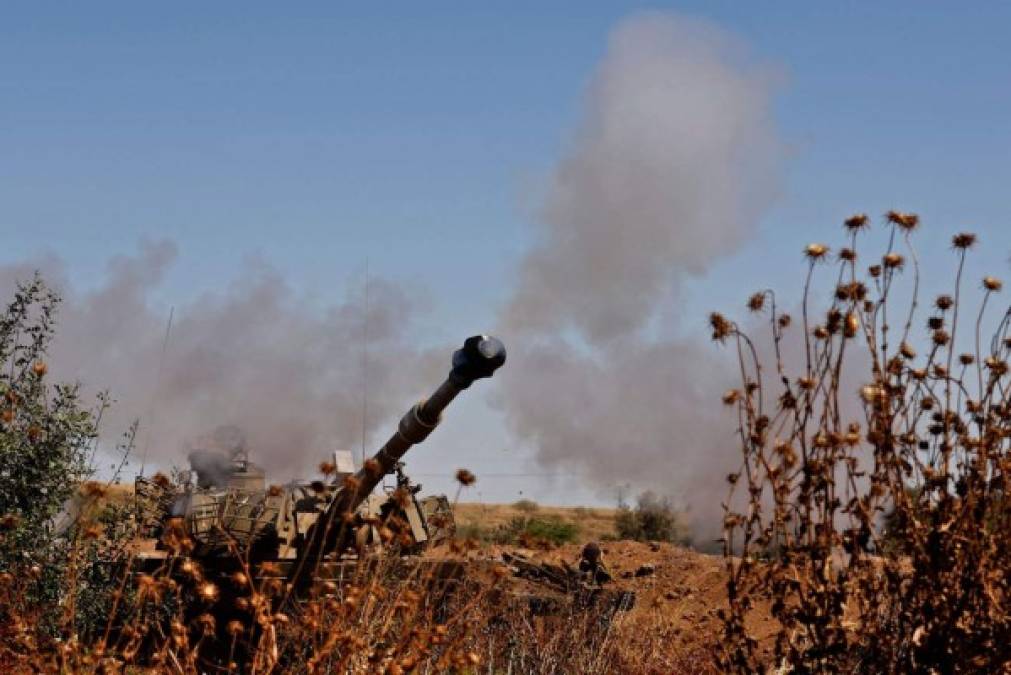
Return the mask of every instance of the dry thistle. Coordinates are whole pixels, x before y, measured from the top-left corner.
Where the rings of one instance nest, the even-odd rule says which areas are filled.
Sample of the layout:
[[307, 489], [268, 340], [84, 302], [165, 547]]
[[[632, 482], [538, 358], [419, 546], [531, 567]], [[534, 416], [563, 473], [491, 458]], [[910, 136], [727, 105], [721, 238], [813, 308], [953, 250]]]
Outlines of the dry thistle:
[[877, 402], [883, 399], [885, 396], [884, 390], [878, 385], [868, 384], [860, 388], [860, 395], [864, 402], [870, 404]]
[[747, 305], [749, 310], [753, 312], [761, 312], [764, 307], [765, 299], [765, 292], [757, 292], [750, 296]]
[[847, 230], [852, 232], [856, 232], [867, 228], [869, 224], [869, 217], [863, 213], [859, 213], [851, 216], [844, 221], [844, 225]]
[[40, 360], [34, 362], [32, 367], [32, 371], [35, 376], [39, 378], [43, 377], [47, 372], [48, 368], [46, 363]]
[[732, 333], [733, 328], [732, 324], [723, 317], [723, 315], [717, 312], [712, 312], [709, 316], [709, 323], [712, 330], [712, 340], [720, 342], [724, 342], [728, 336]]
[[857, 334], [860, 325], [856, 314], [851, 312], [846, 315], [844, 331], [845, 337], [852, 338]]
[[217, 586], [210, 582], [205, 582], [199, 586], [198, 593], [201, 600], [209, 604], [216, 602], [219, 596], [219, 590]]
[[886, 213], [887, 221], [898, 226], [905, 231], [911, 231], [917, 227], [919, 223], [919, 218], [917, 214], [900, 212], [895, 210], [891, 210]]
[[987, 276], [983, 278], [982, 284], [985, 290], [993, 292], [999, 292], [1002, 288], [1002, 281], [992, 276]]
[[903, 256], [894, 252], [886, 254], [883, 258], [883, 263], [886, 268], [891, 269], [901, 269], [903, 266], [905, 261]]
[[807, 246], [804, 251], [805, 257], [812, 261], [812, 262], [824, 259], [830, 250], [828, 246], [816, 243], [812, 243]]
[[952, 239], [952, 244], [954, 248], [961, 250], [966, 250], [972, 247], [976, 243], [977, 239], [975, 234], [967, 232], [963, 232], [955, 235]]
[[473, 473], [466, 469], [462, 468], [457, 470], [455, 477], [458, 483], [465, 487], [473, 485], [477, 479]]

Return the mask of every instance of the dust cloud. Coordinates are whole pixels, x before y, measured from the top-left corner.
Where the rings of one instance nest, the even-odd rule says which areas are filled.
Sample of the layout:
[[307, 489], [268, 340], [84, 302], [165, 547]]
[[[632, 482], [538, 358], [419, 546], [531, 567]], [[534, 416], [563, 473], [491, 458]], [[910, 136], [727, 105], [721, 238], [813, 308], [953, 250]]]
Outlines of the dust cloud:
[[[602, 489], [629, 482], [636, 489], [653, 489], [689, 507], [698, 532], [715, 530], [726, 471], [735, 467], [733, 426], [719, 406], [719, 394], [735, 380], [732, 358], [703, 341], [691, 328], [703, 325], [703, 317], [677, 315], [686, 280], [703, 278], [714, 264], [745, 246], [778, 190], [783, 147], [772, 122], [773, 71], [758, 65], [735, 38], [706, 23], [667, 14], [641, 14], [614, 29], [604, 57], [587, 90], [581, 121], [547, 185], [534, 245], [520, 263], [515, 287], [501, 310], [498, 326], [511, 354], [494, 397], [515, 436], [532, 447], [543, 466], [576, 469]], [[225, 424], [243, 429], [252, 458], [278, 479], [308, 469], [331, 449], [360, 444], [362, 404], [361, 334], [365, 309], [354, 288], [340, 301], [323, 308], [297, 293], [269, 266], [251, 261], [229, 287], [177, 308], [159, 387], [155, 388], [168, 309], [151, 300], [177, 253], [170, 242], [155, 242], [110, 263], [106, 281], [92, 291], [71, 288], [58, 258], [0, 268], [0, 287], [40, 266], [67, 296], [53, 357], [54, 371], [112, 391], [118, 401], [105, 427], [122, 429], [135, 416], [149, 422], [138, 443], [161, 461], [181, 460], [195, 437]], [[398, 356], [370, 364], [370, 429], [400, 410], [418, 380], [409, 336], [412, 299], [404, 288], [376, 280], [369, 317], [370, 351]]]
[[734, 427], [720, 409], [719, 394], [736, 381], [731, 358], [690, 334], [704, 317], [670, 315], [690, 278], [704, 276], [714, 263], [738, 250], [754, 235], [758, 220], [777, 194], [783, 148], [772, 123], [771, 98], [774, 80], [769, 71], [750, 64], [745, 49], [730, 36], [707, 24], [670, 15], [650, 14], [632, 18], [617, 27], [587, 92], [581, 125], [553, 174], [540, 217], [540, 239], [521, 263], [518, 285], [502, 314], [502, 331], [511, 351], [511, 366], [503, 374], [503, 391], [498, 401], [513, 431], [532, 447], [543, 465], [576, 467], [603, 488], [624, 484], [668, 494], [689, 509], [697, 532], [714, 532], [726, 491], [723, 479], [735, 463]]
[[[308, 475], [334, 449], [360, 449], [363, 411], [363, 331], [366, 311], [362, 289], [352, 284], [344, 297], [334, 304], [321, 305], [296, 292], [277, 272], [263, 262], [249, 261], [228, 287], [176, 308], [162, 362], [169, 308], [155, 302], [157, 291], [178, 252], [172, 242], [147, 242], [135, 254], [111, 259], [105, 280], [93, 289], [76, 288], [69, 282], [61, 259], [52, 257], [0, 267], [0, 288], [8, 298], [16, 280], [29, 278], [36, 268], [63, 296], [56, 339], [51, 350], [51, 368], [55, 381], [80, 381], [87, 398], [107, 389], [116, 401], [102, 421], [107, 451], [136, 418], [141, 422], [130, 467], [138, 470], [146, 454], [148, 474], [153, 467], [185, 466], [186, 454], [217, 428], [232, 425], [242, 430], [250, 456], [276, 480]], [[409, 342], [413, 303], [406, 290], [381, 280], [372, 280], [368, 307], [369, 375], [368, 428], [370, 435], [416, 395], [419, 373], [431, 360]]]

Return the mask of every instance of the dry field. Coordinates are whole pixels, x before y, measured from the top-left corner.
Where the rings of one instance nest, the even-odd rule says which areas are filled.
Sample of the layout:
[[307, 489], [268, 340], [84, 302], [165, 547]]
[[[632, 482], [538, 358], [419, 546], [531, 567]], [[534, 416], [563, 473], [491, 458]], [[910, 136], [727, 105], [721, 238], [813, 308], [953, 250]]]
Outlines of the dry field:
[[457, 523], [461, 527], [474, 526], [489, 528], [506, 526], [513, 518], [531, 516], [541, 518], [556, 518], [564, 522], [576, 525], [579, 529], [579, 539], [587, 541], [598, 541], [614, 535], [616, 510], [612, 508], [564, 507], [538, 505], [535, 511], [526, 510], [514, 504], [458, 503], [453, 507]]

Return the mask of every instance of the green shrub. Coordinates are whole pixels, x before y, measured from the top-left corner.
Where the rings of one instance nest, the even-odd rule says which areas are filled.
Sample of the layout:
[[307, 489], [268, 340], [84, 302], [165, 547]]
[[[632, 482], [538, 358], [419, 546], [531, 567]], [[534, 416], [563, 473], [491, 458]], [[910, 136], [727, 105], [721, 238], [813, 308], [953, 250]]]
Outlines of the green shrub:
[[634, 509], [620, 502], [615, 520], [616, 535], [620, 539], [642, 541], [660, 541], [688, 545], [692, 542], [688, 529], [682, 522], [679, 514], [668, 498], [658, 496], [649, 490], [639, 495]]
[[[77, 385], [51, 383], [45, 354], [54, 336], [56, 313], [61, 298], [36, 275], [31, 281], [17, 285], [12, 301], [0, 311], [0, 572], [10, 574], [16, 582], [19, 607], [35, 609], [38, 626], [48, 633], [59, 631], [59, 624], [71, 619], [79, 632], [85, 632], [99, 621], [103, 626], [109, 617], [103, 599], [113, 587], [103, 578], [98, 539], [79, 536], [85, 527], [104, 529], [103, 542], [118, 538], [128, 521], [121, 513], [108, 522], [87, 521], [95, 516], [94, 506], [106, 489], [96, 484], [82, 485], [93, 473], [92, 463], [97, 443], [97, 422], [108, 401], [100, 395], [94, 410], [89, 410], [81, 401]], [[76, 617], [63, 612], [69, 593], [77, 593]], [[67, 588], [68, 571], [75, 571], [76, 587]], [[19, 609], [8, 605], [0, 610], [0, 615]], [[134, 427], [127, 436], [133, 441]], [[95, 610], [91, 615], [83, 607]]]
[[458, 526], [456, 537], [462, 539], [469, 539], [489, 543], [512, 545], [521, 545], [537, 542], [547, 542], [557, 545], [576, 541], [580, 534], [580, 528], [576, 523], [554, 516], [533, 517], [525, 516], [516, 516], [507, 523], [493, 528], [472, 524]]
[[538, 518], [514, 518], [509, 527], [516, 532], [516, 539], [529, 538], [541, 541], [547, 541], [557, 545], [572, 542], [578, 538], [580, 530], [576, 523], [564, 520], [556, 515]]

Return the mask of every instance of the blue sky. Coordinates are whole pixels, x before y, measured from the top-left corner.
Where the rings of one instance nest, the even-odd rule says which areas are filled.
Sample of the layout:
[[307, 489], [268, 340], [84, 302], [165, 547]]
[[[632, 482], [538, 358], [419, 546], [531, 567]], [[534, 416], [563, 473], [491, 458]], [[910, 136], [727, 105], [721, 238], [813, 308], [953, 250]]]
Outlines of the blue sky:
[[246, 3], [118, 3], [3, 3], [0, 15], [0, 263], [52, 252], [64, 258], [76, 283], [97, 284], [110, 254], [131, 252], [142, 238], [172, 238], [181, 253], [158, 297], [169, 306], [229, 280], [249, 255], [267, 260], [294, 285], [323, 297], [361, 279], [366, 258], [372, 274], [425, 286], [434, 302], [419, 328], [427, 339], [440, 343], [493, 322], [520, 257], [533, 240], [538, 194], [578, 122], [582, 91], [605, 50], [608, 33], [620, 19], [642, 10], [669, 10], [709, 20], [739, 37], [751, 56], [777, 74], [776, 125], [791, 149], [782, 195], [763, 219], [758, 237], [686, 291], [685, 311], [701, 333], [707, 308], [735, 306], [756, 286], [789, 286], [803, 268], [799, 250], [808, 240], [836, 240], [838, 223], [852, 211], [914, 210], [925, 220], [921, 243], [926, 261], [949, 261], [947, 238], [956, 229], [974, 229], [984, 243], [977, 255], [986, 270], [1005, 276], [1011, 244], [1007, 191], [1011, 181], [1011, 52], [1006, 45], [1011, 6], [1004, 3], [654, 3], [394, 3], [382, 5]]

